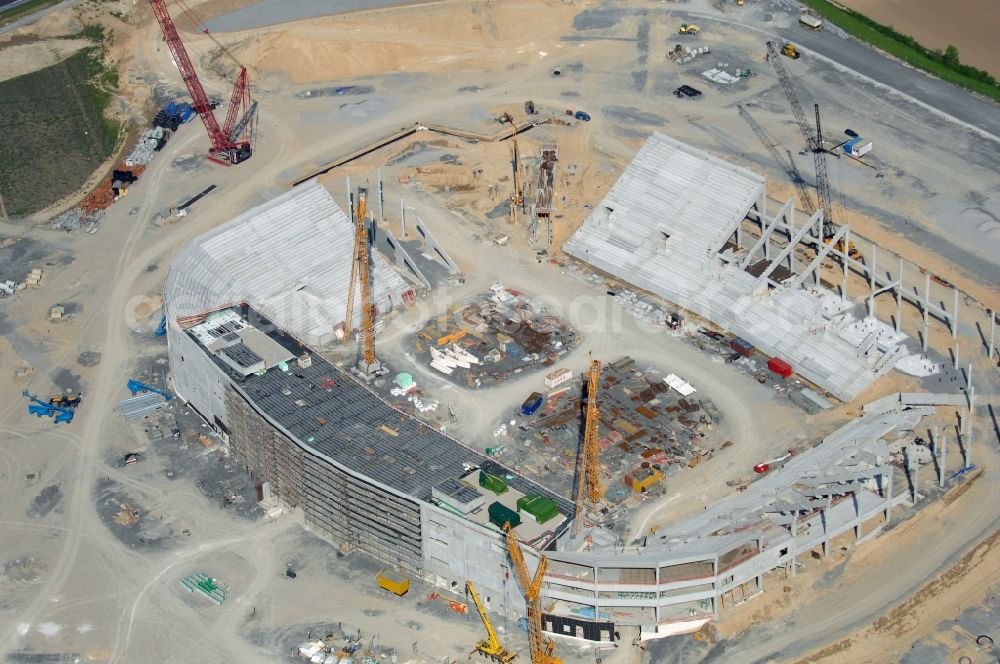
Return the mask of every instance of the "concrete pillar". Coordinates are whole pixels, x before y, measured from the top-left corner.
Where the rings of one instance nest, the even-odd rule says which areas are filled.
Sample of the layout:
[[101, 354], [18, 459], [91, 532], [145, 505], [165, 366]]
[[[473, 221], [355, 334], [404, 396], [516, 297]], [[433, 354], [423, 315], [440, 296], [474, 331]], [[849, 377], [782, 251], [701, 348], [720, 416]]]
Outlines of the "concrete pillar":
[[954, 367], [957, 369], [959, 365], [959, 341], [955, 338], [953, 349], [954, 363]]
[[379, 206], [380, 224], [384, 225], [385, 222], [383, 206], [384, 205], [383, 186], [380, 168], [377, 168], [378, 199]]
[[926, 353], [928, 345], [929, 319], [929, 309], [930, 274], [925, 272], [924, 296], [923, 303], [923, 326], [922, 347], [922, 351]]
[[350, 180], [349, 176], [345, 176], [346, 197], [347, 201], [348, 211], [348, 217], [354, 222], [353, 202], [353, 198], [351, 188]]
[[894, 467], [891, 463], [885, 465], [888, 469], [888, 474], [884, 476], [885, 480], [885, 506], [884, 517], [887, 525], [891, 520], [892, 512]]
[[899, 334], [901, 327], [901, 301], [904, 284], [903, 279], [904, 263], [901, 256], [899, 260], [898, 285], [896, 289], [896, 305], [895, 330]]
[[958, 317], [958, 292], [957, 288], [953, 288], [953, 310], [951, 319], [952, 335], [953, 339], [957, 337]]
[[875, 276], [877, 272], [877, 245], [873, 243], [872, 246], [872, 264], [868, 271], [870, 291], [870, 302], [869, 313], [871, 317], [876, 318], [876, 306], [874, 293], [876, 288]]
[[721, 596], [719, 584], [718, 557], [716, 556], [713, 560], [713, 590], [712, 605], [713, 617], [718, 617], [718, 603]]
[[989, 362], [992, 362], [995, 348], [994, 343], [994, 337], [996, 324], [995, 313], [990, 309], [989, 314], [990, 321], [989, 328], [988, 355]]
[[832, 496], [828, 494], [827, 497], [827, 503], [822, 513], [822, 519], [824, 531], [823, 550], [824, 558], [829, 556], [830, 537], [829, 534], [829, 513], [832, 507]]
[[936, 433], [935, 435], [935, 445], [936, 449], [940, 444], [939, 463], [939, 486], [944, 487], [946, 471], [945, 470], [946, 466], [947, 444], [943, 434], [939, 439]]
[[401, 238], [406, 239], [405, 214], [405, 207], [404, 203], [402, 199], [400, 199], [400, 222], [401, 226], [400, 228]]
[[792, 538], [789, 544], [789, 553], [791, 568], [791, 576], [796, 577], [796, 546], [798, 513], [797, 508], [793, 516], [792, 527], [791, 532]]
[[[847, 297], [847, 290], [849, 271], [849, 265], [848, 260], [845, 256], [842, 260], [843, 273], [842, 278], [842, 301], [846, 301]], [[844, 245], [845, 249], [850, 246], [850, 229], [845, 224]]]

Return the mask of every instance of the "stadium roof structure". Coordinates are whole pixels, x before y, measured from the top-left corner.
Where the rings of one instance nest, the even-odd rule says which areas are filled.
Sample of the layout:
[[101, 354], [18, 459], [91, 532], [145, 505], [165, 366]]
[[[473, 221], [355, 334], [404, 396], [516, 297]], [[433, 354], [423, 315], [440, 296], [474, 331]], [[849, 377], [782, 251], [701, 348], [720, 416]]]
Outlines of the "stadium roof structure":
[[[606, 196], [563, 248], [564, 252], [607, 273], [688, 310], [745, 339], [768, 355], [780, 357], [791, 364], [794, 371], [842, 400], [850, 401], [907, 352], [900, 342], [907, 337], [876, 319], [853, 314], [857, 304], [817, 285], [805, 284], [777, 260], [741, 266], [740, 230], [748, 215], [771, 222], [764, 213], [766, 201], [765, 178], [663, 135], [654, 132]], [[780, 256], [788, 257], [796, 242], [786, 241]], [[778, 215], [786, 214], [790, 203]]]
[[[343, 323], [353, 254], [353, 228], [349, 218], [323, 186], [316, 182], [309, 182], [255, 207], [193, 240], [174, 258], [168, 273], [164, 290], [169, 314], [176, 320], [205, 313], [236, 302], [247, 302], [277, 325], [310, 344], [321, 345], [333, 341], [334, 329]], [[380, 311], [389, 311], [402, 303], [409, 286], [377, 252], [373, 252], [373, 295]], [[355, 321], [360, 321], [361, 298], [355, 297]]]

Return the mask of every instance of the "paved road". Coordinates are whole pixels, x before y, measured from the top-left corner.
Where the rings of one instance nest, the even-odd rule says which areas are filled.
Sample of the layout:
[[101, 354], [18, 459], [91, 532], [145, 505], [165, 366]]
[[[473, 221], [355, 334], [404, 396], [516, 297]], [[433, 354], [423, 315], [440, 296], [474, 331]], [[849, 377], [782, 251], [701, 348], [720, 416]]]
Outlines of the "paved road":
[[[83, 0], [65, 0], [62, 2], [58, 3], [34, 13], [0, 28], [0, 35], [15, 29], [29, 24], [54, 11], [64, 9], [80, 4]], [[5, 7], [5, 9], [10, 9], [21, 2]]]
[[805, 29], [787, 30], [782, 36], [804, 47], [807, 51], [811, 50], [882, 84], [893, 88], [951, 116], [991, 134], [996, 140], [1000, 142], [1000, 104], [974, 94], [959, 87], [888, 58], [866, 45], [854, 39], [837, 36], [830, 31], [813, 32]]

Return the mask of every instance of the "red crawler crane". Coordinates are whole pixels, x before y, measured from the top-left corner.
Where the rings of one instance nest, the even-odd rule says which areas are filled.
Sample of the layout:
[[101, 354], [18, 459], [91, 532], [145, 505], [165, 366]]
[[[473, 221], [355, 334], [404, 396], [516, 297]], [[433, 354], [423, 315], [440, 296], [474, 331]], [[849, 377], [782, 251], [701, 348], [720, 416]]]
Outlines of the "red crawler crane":
[[[225, 124], [220, 127], [214, 115], [212, 107], [174, 24], [166, 8], [166, 0], [148, 0], [163, 33], [177, 67], [192, 98], [194, 108], [204, 124], [211, 143], [209, 158], [222, 164], [238, 164], [248, 159], [252, 154], [250, 117], [251, 109], [247, 70], [241, 65], [231, 96]], [[208, 34], [208, 29], [185, 8], [185, 12]]]

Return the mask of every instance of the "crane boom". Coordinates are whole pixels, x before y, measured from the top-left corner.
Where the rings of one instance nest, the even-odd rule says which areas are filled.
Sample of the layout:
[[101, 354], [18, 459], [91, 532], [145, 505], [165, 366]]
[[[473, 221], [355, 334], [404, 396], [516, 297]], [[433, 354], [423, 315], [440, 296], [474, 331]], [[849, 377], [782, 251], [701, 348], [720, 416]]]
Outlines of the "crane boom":
[[561, 660], [554, 655], [555, 645], [543, 635], [541, 601], [540, 602], [541, 588], [547, 566], [548, 560], [544, 555], [540, 555], [538, 567], [533, 578], [529, 573], [518, 538], [508, 523], [506, 529], [506, 541], [511, 559], [514, 564], [515, 572], [524, 591], [528, 608], [529, 640], [532, 664], [562, 664]]
[[767, 45], [768, 57], [778, 77], [779, 82], [790, 105], [796, 121], [809, 149], [813, 153], [816, 176], [816, 186], [820, 207], [823, 211], [823, 239], [833, 236], [836, 231], [833, 220], [829, 180], [826, 161], [826, 150], [822, 141], [818, 105], [815, 104], [816, 132], [808, 121], [788, 74], [773, 42], [768, 41]]
[[250, 141], [246, 139], [230, 140], [229, 133], [236, 124], [236, 118], [241, 108], [245, 109], [249, 107], [249, 92], [246, 67], [242, 67], [233, 89], [225, 127], [229, 130], [224, 130], [218, 123], [209, 100], [172, 19], [166, 7], [166, 0], [148, 0], [163, 33], [166, 42], [193, 102], [193, 107], [203, 122], [211, 144], [211, 154], [232, 164], [246, 160], [251, 154]]
[[358, 258], [364, 247], [362, 243], [364, 240], [361, 235], [363, 219], [366, 213], [366, 191], [359, 189], [353, 212], [353, 220], [355, 231], [355, 239], [353, 253], [352, 267], [347, 294], [346, 312], [343, 326], [345, 347], [349, 345], [350, 339], [350, 333], [353, 327], [353, 319], [354, 299], [359, 270], [359, 262]]
[[472, 598], [482, 621], [487, 631], [487, 639], [476, 644], [475, 650], [501, 664], [508, 664], [516, 658], [516, 654], [508, 652], [501, 644], [483, 606], [472, 582], [467, 580], [466, 591]]
[[590, 365], [587, 391], [588, 395], [585, 417], [584, 433], [581, 452], [577, 465], [576, 507], [573, 528], [574, 537], [579, 534], [582, 525], [585, 503], [588, 499], [592, 504], [600, 500], [602, 493], [600, 483], [600, 466], [598, 437], [599, 433], [599, 412], [597, 407], [601, 366], [600, 361], [591, 360]]

